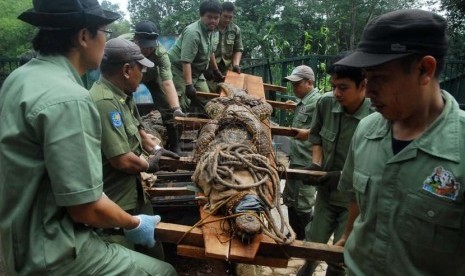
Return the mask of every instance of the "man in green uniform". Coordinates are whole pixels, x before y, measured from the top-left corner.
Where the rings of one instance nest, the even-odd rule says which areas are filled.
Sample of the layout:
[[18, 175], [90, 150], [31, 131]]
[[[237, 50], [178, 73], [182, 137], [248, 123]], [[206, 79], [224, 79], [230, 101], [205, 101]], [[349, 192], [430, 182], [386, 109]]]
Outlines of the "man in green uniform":
[[[203, 74], [209, 65], [213, 70], [213, 77], [218, 81], [224, 79], [216, 64], [214, 52], [214, 37], [213, 32], [216, 28], [218, 24], [221, 11], [221, 5], [215, 0], [206, 0], [199, 6], [200, 19], [186, 27], [176, 41], [174, 46], [169, 51], [169, 56], [172, 66], [173, 79], [180, 101], [181, 106], [184, 111], [190, 110], [191, 111], [203, 112], [202, 103], [196, 96], [197, 90], [204, 92], [208, 92], [208, 86], [203, 76]], [[190, 109], [192, 100], [194, 106]]]
[[156, 109], [160, 112], [164, 126], [166, 127], [168, 137], [166, 147], [170, 150], [180, 154], [180, 148], [179, 143], [180, 139], [179, 134], [174, 124], [174, 116], [185, 116], [181, 109], [177, 93], [173, 81], [173, 76], [171, 70], [171, 65], [168, 54], [164, 47], [158, 41], [158, 32], [154, 23], [146, 20], [137, 23], [135, 27], [135, 31], [133, 39], [136, 44], [139, 45], [144, 56], [153, 62], [155, 66], [147, 69], [147, 71], [144, 75], [142, 82], [146, 85], [150, 92]]
[[102, 10], [97, 0], [72, 0], [68, 1], [48, 0], [35, 0], [33, 8], [21, 14], [19, 19], [40, 28], [33, 40], [33, 47], [39, 55], [10, 74], [0, 92], [0, 197], [0, 228], [1, 250], [7, 275], [175, 275], [174, 267], [116, 244], [107, 244], [92, 229], [122, 227], [128, 239], [135, 243], [149, 245], [154, 243], [154, 230], [157, 218], [153, 216], [133, 216], [125, 212], [103, 193], [102, 168], [100, 149], [101, 124], [99, 114], [80, 78], [87, 70], [97, 68], [101, 60], [106, 39], [107, 25], [119, 18], [118, 14]]
[[[283, 81], [292, 83], [294, 94], [299, 100], [296, 107], [292, 124], [293, 128], [299, 129], [298, 134], [290, 140], [290, 168], [301, 169], [308, 167], [312, 160], [310, 149], [312, 145], [308, 139], [310, 127], [317, 100], [321, 97], [318, 89], [314, 87], [314, 83], [315, 79], [313, 70], [309, 66], [302, 65], [296, 67], [292, 72], [290, 76], [285, 77]], [[305, 238], [305, 227], [313, 219], [313, 207], [315, 200], [315, 187], [306, 185], [303, 180], [288, 180], [284, 188], [283, 199], [288, 209], [288, 214], [289, 222], [295, 233], [297, 239], [302, 240]]]
[[[153, 172], [158, 170], [158, 162], [161, 156], [180, 158], [177, 155], [158, 146], [144, 130], [137, 108], [131, 94], [137, 89], [146, 68], [155, 66], [153, 62], [144, 57], [139, 47], [134, 43], [122, 38], [110, 39], [106, 44], [103, 59], [100, 67], [101, 77], [93, 86], [90, 91], [90, 95], [96, 104], [101, 118], [102, 132], [101, 144], [103, 161], [103, 169], [104, 191], [106, 195], [128, 213], [153, 215], [153, 210], [150, 201], [144, 195], [143, 189], [138, 174], [142, 172]], [[103, 229], [102, 232], [106, 240], [119, 243], [134, 250], [134, 245], [124, 237], [124, 233], [119, 229]], [[143, 247], [136, 247], [137, 251], [163, 260], [163, 249], [160, 243], [156, 243], [156, 247], [151, 248]], [[155, 156], [147, 162], [139, 157], [143, 151], [151, 153]]]
[[[235, 7], [233, 3], [229, 2], [224, 2], [222, 5], [222, 9], [216, 34], [218, 37], [218, 43], [215, 50], [215, 58], [219, 69], [222, 74], [226, 75], [227, 71], [230, 70], [240, 74], [240, 62], [242, 55], [243, 47], [240, 28], [236, 24], [232, 23], [234, 16]], [[217, 91], [217, 83], [209, 79], [208, 84], [210, 91]], [[209, 68], [205, 74], [205, 76], [213, 74], [212, 69]]]
[[[321, 97], [317, 103], [311, 126], [311, 131], [309, 139], [312, 144], [312, 165], [307, 169], [324, 171], [328, 173], [318, 180], [319, 184], [317, 191], [313, 221], [307, 226], [306, 239], [313, 242], [327, 243], [333, 233], [335, 241], [339, 240], [345, 228], [347, 220], [349, 199], [347, 194], [336, 190], [347, 154], [352, 136], [360, 120], [370, 114], [370, 100], [365, 97], [365, 90], [366, 82], [361, 69], [333, 64], [329, 67], [328, 72], [331, 76], [332, 93], [328, 93]], [[312, 275], [318, 263], [314, 261], [307, 261], [299, 271], [298, 275]], [[343, 269], [333, 264], [328, 264], [326, 275], [344, 275]]]
[[366, 92], [377, 112], [361, 121], [352, 142], [339, 186], [339, 190], [352, 192], [348, 227], [340, 243], [345, 244], [344, 259], [349, 275], [465, 275], [465, 263], [462, 256], [465, 251], [465, 173], [463, 159], [465, 155], [465, 112], [461, 111], [455, 99], [439, 87], [439, 77], [443, 69], [448, 46], [446, 31], [448, 22], [442, 17], [429, 11], [417, 10], [400, 10], [385, 14], [373, 20], [366, 26], [356, 52], [338, 63], [366, 68], [367, 87]]

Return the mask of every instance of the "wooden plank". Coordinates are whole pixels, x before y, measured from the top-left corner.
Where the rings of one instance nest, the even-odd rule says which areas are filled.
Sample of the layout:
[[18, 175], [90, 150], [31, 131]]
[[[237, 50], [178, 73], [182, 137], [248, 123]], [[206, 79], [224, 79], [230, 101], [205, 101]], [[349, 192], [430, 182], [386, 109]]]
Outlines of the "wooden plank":
[[199, 206], [200, 216], [204, 223], [209, 222], [201, 227], [202, 229], [203, 236], [205, 248], [205, 256], [217, 259], [228, 260], [229, 258], [229, 242], [230, 238], [229, 229], [229, 223], [225, 221], [218, 220], [222, 217], [214, 215], [211, 215], [204, 210], [203, 206]]
[[230, 71], [228, 71], [226, 75], [225, 80], [224, 82], [228, 82], [227, 83], [239, 88], [243, 88], [243, 85], [246, 74], [238, 74], [234, 72]]
[[255, 235], [249, 244], [246, 244], [241, 241], [239, 237], [235, 237], [231, 240], [230, 245], [230, 250], [229, 259], [233, 261], [250, 262], [254, 260], [260, 246], [260, 243], [263, 237], [263, 233], [260, 233]]
[[[210, 119], [199, 118], [187, 117], [175, 117], [175, 123], [178, 124], [182, 124], [185, 129], [196, 130], [201, 129], [203, 126], [211, 121]], [[269, 126], [271, 133], [271, 134], [275, 135], [286, 136], [294, 137], [297, 133], [297, 129], [295, 128], [276, 126], [272, 125], [270, 126]]]
[[246, 89], [248, 94], [256, 97], [260, 99], [265, 99], [264, 89], [263, 85], [263, 81], [261, 77], [256, 76], [252, 75], [245, 74], [244, 73], [245, 77], [244, 83], [242, 88]]
[[184, 187], [151, 187], [143, 189], [148, 193], [148, 194], [151, 198], [155, 196], [180, 196], [191, 195], [195, 195], [195, 192], [191, 191]]
[[285, 92], [287, 92], [287, 87], [280, 86], [266, 83], [264, 83], [264, 90], [267, 91]]
[[[287, 110], [295, 110], [296, 106], [297, 106], [296, 103], [286, 102], [274, 101], [270, 100], [266, 100], [273, 108]], [[220, 94], [205, 92], [203, 92], [197, 91], [196, 95], [200, 98], [212, 99], [220, 96]]]
[[[242, 263], [252, 264], [257, 265], [273, 267], [284, 268], [288, 266], [288, 259], [282, 259], [257, 255], [254, 260], [248, 261], [239, 261]], [[182, 256], [201, 259], [208, 259], [205, 254], [205, 248], [187, 245], [177, 245], [177, 254]]]
[[[343, 263], [343, 247], [319, 243], [296, 240], [292, 243], [288, 245], [279, 245], [270, 238], [264, 235], [260, 245], [257, 255], [276, 258], [288, 258], [292, 257], [313, 259], [333, 263]], [[188, 232], [180, 243], [180, 244], [191, 245], [199, 247], [204, 247], [204, 240], [202, 234], [202, 230], [198, 228], [193, 228], [189, 226], [166, 223], [160, 222], [155, 229], [155, 235], [159, 241], [170, 243], [177, 243], [184, 234]]]

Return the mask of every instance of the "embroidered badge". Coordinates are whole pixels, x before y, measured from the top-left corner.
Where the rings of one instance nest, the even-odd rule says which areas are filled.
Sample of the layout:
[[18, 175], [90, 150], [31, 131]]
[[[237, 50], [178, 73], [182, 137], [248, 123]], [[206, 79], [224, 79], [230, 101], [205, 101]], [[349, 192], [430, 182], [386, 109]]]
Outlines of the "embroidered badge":
[[235, 34], [233, 33], [228, 33], [228, 37], [227, 35], [228, 40], [234, 40], [235, 38]]
[[460, 183], [456, 182], [455, 178], [451, 172], [446, 170], [443, 167], [439, 166], [435, 168], [433, 173], [429, 176], [426, 179], [423, 183], [423, 189], [431, 193], [440, 197], [448, 198], [454, 201], [459, 193], [460, 187]]
[[117, 111], [112, 111], [114, 112], [110, 112], [110, 118], [112, 125], [116, 128], [118, 128], [122, 126], [122, 122], [121, 113]]

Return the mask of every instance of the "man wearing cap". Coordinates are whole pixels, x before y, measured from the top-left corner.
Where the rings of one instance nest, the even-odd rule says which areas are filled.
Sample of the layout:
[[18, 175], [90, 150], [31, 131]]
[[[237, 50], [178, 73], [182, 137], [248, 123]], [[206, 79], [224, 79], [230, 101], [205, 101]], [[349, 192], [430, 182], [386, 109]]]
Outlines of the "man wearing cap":
[[[299, 100], [295, 109], [292, 127], [298, 130], [298, 134], [290, 140], [290, 168], [298, 169], [302, 169], [310, 164], [312, 160], [310, 149], [312, 145], [308, 139], [312, 117], [317, 101], [320, 97], [318, 89], [314, 87], [314, 83], [315, 79], [313, 70], [308, 66], [302, 65], [296, 67], [289, 76], [285, 77], [282, 81], [291, 82], [294, 94]], [[315, 192], [316, 190], [314, 186], [305, 185], [302, 180], [293, 180], [287, 180], [284, 190], [283, 197], [284, 202], [288, 208], [288, 214], [289, 222], [295, 233], [297, 239], [302, 240], [305, 238], [305, 227], [312, 220], [313, 216], [312, 208], [315, 201]]]
[[[347, 193], [337, 191], [337, 186], [353, 134], [360, 120], [370, 114], [370, 100], [365, 97], [366, 82], [362, 70], [358, 68], [336, 65], [332, 64], [328, 70], [333, 91], [324, 95], [318, 100], [312, 120], [309, 140], [312, 144], [312, 161], [309, 170], [325, 171], [326, 175], [318, 179], [318, 186], [313, 220], [306, 228], [306, 240], [314, 242], [327, 243], [333, 234], [335, 242], [339, 239], [344, 231], [347, 222], [349, 198]], [[309, 259], [296, 275], [312, 275], [318, 263]], [[336, 264], [329, 264], [325, 275], [345, 275], [344, 270]], [[343, 53], [335, 58], [338, 60], [347, 53]]]
[[[101, 77], [93, 86], [90, 91], [90, 95], [96, 104], [101, 118], [102, 132], [101, 147], [102, 151], [104, 190], [105, 194], [127, 212], [134, 215], [139, 214], [153, 215], [153, 210], [150, 201], [144, 195], [142, 185], [138, 176], [139, 172], [146, 172], [153, 173], [159, 169], [159, 161], [161, 156], [180, 158], [176, 154], [160, 147], [151, 139], [144, 129], [134, 101], [132, 95], [139, 85], [146, 68], [153, 67], [154, 63], [144, 57], [139, 47], [134, 43], [122, 38], [110, 39], [106, 44], [104, 54], [100, 68], [101, 72]], [[124, 233], [121, 229], [110, 229], [101, 229], [104, 240], [117, 243], [159, 259], [164, 259], [161, 243], [157, 242], [155, 247], [150, 248], [139, 246], [135, 247], [133, 243], [125, 238]], [[147, 161], [139, 157], [144, 151], [154, 156]], [[160, 217], [156, 216], [159, 222]]]
[[173, 76], [171, 70], [171, 63], [169, 59], [168, 53], [162, 45], [158, 41], [158, 32], [154, 23], [150, 21], [147, 20], [136, 23], [133, 40], [140, 48], [145, 57], [154, 62], [155, 66], [151, 68], [147, 68], [147, 71], [144, 75], [142, 81], [150, 91], [156, 109], [160, 112], [164, 126], [166, 127], [168, 139], [166, 145], [168, 149], [177, 153], [181, 152], [179, 144], [180, 140], [178, 129], [174, 126], [174, 116], [185, 116], [181, 109], [177, 93], [173, 81]]
[[[215, 50], [215, 58], [219, 69], [222, 74], [226, 75], [227, 71], [230, 70], [240, 74], [240, 62], [244, 48], [243, 47], [240, 28], [236, 24], [232, 23], [234, 16], [235, 7], [233, 3], [229, 2], [224, 2], [222, 5], [222, 9], [216, 34], [218, 37], [218, 43]], [[208, 84], [210, 91], [217, 91], [217, 86], [215, 81], [209, 79]], [[209, 75], [213, 75], [212, 69], [210, 67], [207, 71]], [[206, 72], [205, 76], [207, 76]]]
[[156, 216], [133, 216], [125, 212], [116, 204], [103, 194], [102, 165], [100, 150], [101, 127], [99, 114], [80, 78], [87, 70], [97, 68], [101, 60], [106, 39], [107, 25], [119, 18], [118, 14], [102, 10], [97, 0], [34, 0], [32, 9], [22, 13], [18, 18], [39, 28], [32, 44], [38, 56], [11, 73], [4, 83], [0, 93], [0, 234], [3, 262], [7, 275], [141, 275], [146, 272], [150, 274], [175, 275], [174, 269], [168, 265], [161, 271], [153, 264], [162, 262], [118, 245], [105, 243], [92, 229], [122, 227], [132, 242], [142, 244], [154, 243], [153, 235]]
[[[199, 8], [200, 19], [186, 27], [176, 41], [174, 46], [169, 51], [169, 56], [172, 66], [173, 79], [180, 101], [181, 106], [184, 111], [189, 110], [203, 112], [202, 103], [196, 96], [197, 90], [204, 92], [208, 92], [208, 86], [203, 76], [204, 71], [210, 66], [213, 70], [214, 79], [220, 81], [224, 78], [219, 70], [215, 60], [214, 47], [215, 42], [213, 32], [216, 28], [218, 24], [221, 11], [221, 5], [215, 0], [207, 0], [202, 2]], [[190, 109], [192, 100], [194, 106]]]
[[365, 68], [367, 81], [366, 92], [377, 112], [362, 120], [354, 136], [339, 186], [340, 191], [349, 191], [352, 195], [348, 226], [339, 244], [345, 244], [344, 259], [349, 275], [465, 275], [465, 263], [462, 256], [465, 251], [465, 173], [463, 161], [465, 154], [465, 113], [460, 110], [457, 101], [439, 86], [439, 77], [443, 69], [448, 46], [446, 30], [448, 22], [439, 15], [424, 10], [399, 10], [382, 15], [368, 23], [363, 32], [361, 41], [353, 54], [339, 61], [338, 64]]

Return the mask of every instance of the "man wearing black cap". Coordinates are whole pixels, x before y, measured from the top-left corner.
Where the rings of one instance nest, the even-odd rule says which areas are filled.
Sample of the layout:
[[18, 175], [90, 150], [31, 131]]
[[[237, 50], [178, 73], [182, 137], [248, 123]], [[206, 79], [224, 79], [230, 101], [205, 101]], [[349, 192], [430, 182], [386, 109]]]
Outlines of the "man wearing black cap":
[[158, 32], [154, 23], [150, 21], [146, 20], [136, 24], [133, 40], [141, 49], [144, 56], [154, 62], [155, 66], [151, 68], [147, 68], [147, 72], [145, 73], [142, 81], [150, 91], [155, 107], [160, 113], [165, 127], [167, 131], [167, 148], [177, 153], [181, 152], [179, 144], [180, 140], [178, 129], [174, 126], [174, 116], [185, 116], [181, 109], [177, 93], [173, 81], [173, 76], [171, 70], [171, 64], [168, 53], [158, 41]]
[[[132, 95], [138, 86], [146, 69], [154, 66], [153, 62], [144, 57], [139, 47], [131, 41], [121, 38], [113, 38], [106, 43], [103, 59], [100, 67], [101, 77], [93, 86], [90, 91], [91, 97], [95, 102], [101, 118], [102, 132], [101, 147], [102, 151], [104, 190], [105, 194], [127, 212], [134, 215], [139, 214], [154, 215], [150, 200], [144, 196], [142, 185], [138, 176], [139, 172], [147, 172], [152, 173], [159, 170], [159, 161], [161, 156], [180, 158], [177, 155], [160, 147], [151, 139], [144, 129], [134, 101]], [[129, 248], [159, 259], [164, 260], [162, 244], [157, 242], [155, 247], [136, 246], [124, 236], [123, 229], [109, 229], [100, 230], [105, 240], [118, 243]], [[153, 157], [147, 161], [139, 157], [143, 151], [150, 153]], [[160, 221], [160, 217], [156, 215], [157, 221]]]
[[431, 12], [420, 10], [400, 10], [385, 14], [373, 20], [366, 26], [356, 52], [342, 60], [338, 64], [365, 68], [367, 83], [366, 93], [377, 112], [361, 121], [355, 134], [338, 189], [353, 193], [347, 230], [338, 244], [345, 245], [344, 256], [349, 275], [465, 275], [465, 263], [462, 256], [465, 251], [465, 173], [463, 161], [465, 154], [465, 114], [451, 95], [439, 87], [439, 80], [448, 46], [446, 33], [447, 23], [444, 18]]
[[20, 14], [19, 19], [38, 27], [39, 31], [33, 40], [33, 48], [38, 52], [38, 56], [16, 70], [6, 79], [0, 92], [0, 224], [1, 249], [7, 275], [140, 275], [144, 272], [175, 275], [174, 269], [169, 265], [165, 271], [157, 271], [153, 264], [157, 260], [115, 244], [108, 244], [99, 238], [92, 229], [119, 227], [127, 230], [127, 238], [135, 243], [152, 244], [156, 216], [133, 216], [125, 212], [116, 204], [103, 194], [102, 165], [100, 150], [101, 127], [99, 114], [80, 78], [87, 70], [97, 68], [101, 60], [106, 39], [107, 25], [119, 18], [118, 14], [102, 10], [97, 0], [34, 0], [32, 9]]

